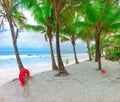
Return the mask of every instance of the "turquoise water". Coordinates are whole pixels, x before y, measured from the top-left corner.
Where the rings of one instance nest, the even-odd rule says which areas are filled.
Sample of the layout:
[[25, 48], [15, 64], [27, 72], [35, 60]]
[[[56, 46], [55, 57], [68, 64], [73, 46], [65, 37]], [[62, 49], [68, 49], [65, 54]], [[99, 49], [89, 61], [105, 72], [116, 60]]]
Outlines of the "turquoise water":
[[[24, 48], [20, 48], [19, 50], [21, 59], [24, 65], [27, 65], [28, 63], [30, 64], [34, 64], [38, 63], [43, 66], [49, 65], [47, 66], [51, 65], [51, 62], [50, 49], [43, 49], [27, 48], [28, 49]], [[6, 64], [11, 65], [16, 63], [17, 65], [16, 59], [13, 48], [2, 48], [0, 51], [0, 62], [1, 66], [5, 66]], [[66, 49], [61, 49], [61, 54], [63, 59], [67, 59], [67, 58], [69, 59], [74, 58], [73, 52], [71, 48], [71, 50], [69, 49], [70, 50]], [[80, 55], [80, 59], [84, 59], [87, 58], [86, 53], [85, 55], [86, 51], [86, 48], [85, 47], [80, 49], [83, 49], [79, 51], [76, 53]], [[3, 67], [0, 67], [0, 69], [3, 69]], [[56, 52], [55, 54], [55, 59], [56, 57]], [[5, 68], [7, 68], [6, 66]]]

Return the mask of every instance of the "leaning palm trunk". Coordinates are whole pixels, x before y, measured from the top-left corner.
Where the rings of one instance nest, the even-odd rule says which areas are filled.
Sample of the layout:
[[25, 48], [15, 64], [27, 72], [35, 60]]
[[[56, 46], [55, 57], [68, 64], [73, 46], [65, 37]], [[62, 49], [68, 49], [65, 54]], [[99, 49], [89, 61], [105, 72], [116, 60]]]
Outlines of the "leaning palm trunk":
[[65, 69], [62, 59], [60, 49], [59, 36], [59, 26], [60, 22], [61, 12], [65, 5], [65, 0], [64, 1], [60, 0], [52, 0], [52, 4], [54, 8], [55, 19], [56, 21], [56, 46], [57, 56], [58, 64], [59, 72], [56, 76], [64, 75], [68, 75], [67, 71]]
[[8, 19], [9, 24], [12, 38], [14, 49], [17, 61], [19, 69], [20, 71], [23, 67], [24, 69], [24, 67], [20, 58], [18, 50], [17, 45], [15, 34], [14, 27], [12, 21], [12, 17], [10, 16], [6, 19]]
[[90, 42], [88, 40], [86, 41], [88, 52], [90, 62], [92, 59], [90, 52]]
[[56, 23], [56, 45], [57, 55], [58, 65], [59, 69], [59, 73], [57, 74], [56, 75], [56, 76], [67, 75], [68, 75], [68, 73], [65, 68], [63, 63], [60, 50], [59, 37], [59, 23]]
[[59, 72], [66, 72], [63, 62], [61, 56], [60, 48], [59, 39], [59, 23], [57, 23], [56, 26], [56, 46], [57, 54], [57, 58], [58, 62]]
[[77, 58], [75, 46], [75, 41], [72, 41], [72, 44], [74, 53], [75, 63], [78, 64], [79, 63]]
[[54, 55], [52, 43], [52, 32], [53, 28], [51, 24], [52, 19], [52, 15], [51, 17], [49, 17], [47, 28], [47, 34], [49, 42], [50, 48], [51, 57], [52, 63], [52, 70], [58, 70], [58, 67], [57, 67]]
[[52, 62], [52, 69], [54, 70], [58, 70], [58, 68], [56, 64], [54, 55], [53, 48], [52, 44], [51, 37], [48, 37], [50, 46], [50, 50]]

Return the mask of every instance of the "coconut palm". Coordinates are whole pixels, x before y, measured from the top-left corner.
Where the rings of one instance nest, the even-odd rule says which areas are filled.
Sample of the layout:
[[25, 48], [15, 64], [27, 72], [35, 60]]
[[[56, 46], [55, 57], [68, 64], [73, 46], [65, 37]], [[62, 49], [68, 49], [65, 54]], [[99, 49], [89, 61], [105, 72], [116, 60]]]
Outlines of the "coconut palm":
[[43, 1], [41, 5], [37, 5], [39, 4], [32, 6], [34, 7], [30, 8], [32, 12], [34, 18], [37, 23], [37, 25], [34, 25], [26, 24], [25, 27], [27, 30], [38, 31], [36, 32], [44, 31], [45, 35], [45, 39], [47, 40], [46, 38], [47, 36], [50, 45], [50, 49], [52, 62], [52, 68], [53, 70], [57, 70], [57, 68], [58, 70], [57, 65], [55, 61], [54, 53], [53, 49], [52, 42], [53, 35], [52, 35], [54, 27], [54, 14], [53, 10], [48, 3]]
[[100, 40], [101, 34], [109, 32], [114, 32], [112, 31], [116, 32], [119, 29], [120, 25], [120, 11], [119, 6], [114, 3], [114, 1], [110, 0], [105, 1], [103, 0], [93, 0], [95, 1], [90, 0], [86, 0], [85, 7], [85, 21], [80, 23], [85, 23], [86, 27], [87, 25], [89, 29], [86, 29], [91, 31], [94, 32], [95, 36], [96, 50], [96, 54], [98, 61], [98, 69], [100, 70], [102, 69], [101, 64], [101, 57], [100, 44]]
[[[68, 74], [64, 66], [61, 56], [60, 46], [59, 37], [59, 33], [61, 20], [61, 16], [63, 12], [64, 9], [68, 6], [72, 5], [76, 6], [77, 5], [78, 6], [80, 4], [80, 0], [73, 0], [75, 1], [71, 0], [51, 0], [51, 4], [54, 10], [54, 15], [56, 23], [56, 47], [57, 55], [58, 63], [59, 71], [58, 75], [63, 75], [61, 74], [65, 75], [69, 75]], [[76, 4], [78, 3], [78, 5]]]
[[[74, 3], [74, 5], [79, 2], [79, 0], [75, 0], [74, 2], [70, 0], [58, 0], [60, 1], [56, 0], [43, 0], [44, 1], [41, 0], [42, 1], [33, 0], [29, 0], [29, 3], [28, 0], [17, 0], [15, 1], [20, 1], [22, 5], [25, 5], [23, 6], [29, 9], [31, 8], [35, 8], [34, 7], [36, 4], [37, 2], [40, 6], [41, 5], [43, 1], [45, 2], [49, 2], [47, 3], [50, 4], [53, 9], [54, 13], [54, 17], [56, 22], [56, 43], [57, 57], [58, 61], [59, 73], [58, 75], [65, 74], [63, 75], [68, 75], [67, 71], [65, 69], [64, 65], [62, 61], [60, 49], [59, 36], [59, 27], [61, 14], [63, 9], [65, 8], [67, 1], [69, 1], [68, 4], [68, 5], [72, 5], [70, 4]], [[39, 16], [39, 13], [38, 14]]]
[[[19, 69], [20, 71], [23, 67], [24, 69], [24, 67], [20, 58], [19, 53], [17, 46], [17, 38], [16, 40], [18, 33], [18, 24], [22, 25], [26, 22], [24, 22], [25, 18], [22, 13], [18, 12], [17, 7], [19, 3], [17, 4], [13, 1], [15, 0], [0, 0], [0, 6], [1, 8], [0, 12], [0, 16], [2, 20], [1, 19], [2, 24], [1, 22], [2, 25], [5, 19], [8, 21], [11, 33], [13, 44], [16, 57]], [[14, 30], [17, 29], [17, 31]]]
[[90, 62], [92, 60], [92, 56], [93, 56], [91, 52], [90, 42], [94, 40], [94, 36], [93, 32], [92, 32], [89, 30], [88, 30], [90, 26], [91, 25], [89, 25], [84, 22], [82, 21], [84, 20], [80, 20], [83, 22], [79, 23], [79, 21], [76, 23], [78, 26], [80, 30], [79, 36], [78, 37], [86, 43], [87, 47], [88, 52], [87, 50], [87, 52], [89, 57]]
[[29, 0], [29, 3], [28, 0], [16, 0], [16, 2], [20, 2], [21, 6], [22, 7], [27, 9], [31, 11], [33, 15], [35, 20], [38, 24], [37, 25], [33, 25], [27, 24], [23, 26], [28, 30], [31, 30], [39, 32], [40, 31], [41, 31], [45, 32], [48, 37], [49, 41], [51, 54], [52, 62], [52, 66], [53, 70], [54, 70], [58, 69], [55, 61], [53, 49], [52, 44], [51, 40], [52, 42], [52, 37], [53, 21], [53, 12], [54, 12], [52, 8], [48, 5], [50, 5], [50, 3], [48, 0], [46, 3], [46, 0], [36, 1], [38, 0]]
[[[77, 65], [79, 63], [76, 52], [75, 43], [78, 38], [77, 36], [76, 38], [75, 34], [74, 36], [72, 32], [72, 35], [70, 31], [69, 33], [70, 29], [69, 31], [70, 28], [66, 28], [68, 29], [65, 29], [65, 31], [61, 31], [65, 33], [62, 35], [60, 35], [61, 39], [62, 42], [71, 41], [72, 47], [73, 45], [73, 50], [74, 54], [75, 62]], [[66, 35], [65, 36], [65, 34], [66, 34]], [[69, 35], [68, 36], [68, 34], [69, 34]]]
[[[75, 63], [78, 64], [79, 62], [77, 58], [76, 50], [75, 45], [76, 40], [78, 39], [78, 35], [79, 31], [78, 29], [80, 29], [76, 26], [76, 22], [78, 22], [79, 18], [78, 20], [78, 16], [75, 15], [75, 10], [74, 9], [70, 7], [65, 7], [67, 8], [63, 11], [62, 15], [61, 20], [62, 25], [60, 25], [61, 27], [60, 33], [61, 41], [63, 42], [67, 41], [71, 41], [71, 43], [73, 47], [74, 56], [75, 60]], [[69, 18], [68, 16], [69, 14]]]
[[67, 75], [68, 75], [68, 74], [64, 66], [61, 55], [60, 47], [59, 34], [59, 28], [61, 15], [62, 11], [66, 4], [66, 0], [51, 0], [51, 3], [54, 10], [54, 15], [56, 23], [56, 45], [57, 57], [58, 63], [59, 73], [56, 75], [63, 75], [61, 74]]

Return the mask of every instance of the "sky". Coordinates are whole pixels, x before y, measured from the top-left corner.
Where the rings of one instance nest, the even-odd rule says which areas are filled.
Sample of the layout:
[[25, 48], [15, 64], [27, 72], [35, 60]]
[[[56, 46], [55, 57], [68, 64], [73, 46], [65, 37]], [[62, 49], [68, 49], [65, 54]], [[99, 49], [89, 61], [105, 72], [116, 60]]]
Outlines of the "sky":
[[[49, 49], [49, 44], [46, 40], [45, 42], [44, 34], [43, 34], [39, 32], [38, 33], [34, 32], [30, 32], [24, 31], [26, 32], [21, 32], [18, 37], [17, 42], [19, 48], [36, 48], [45, 49]], [[5, 31], [1, 33], [0, 34], [0, 48], [4, 47], [8, 48], [6, 47], [13, 47], [13, 45], [10, 31], [8, 30], [9, 31]], [[70, 42], [63, 42], [65, 43], [61, 43], [61, 46], [62, 48], [71, 49], [72, 46]], [[77, 40], [76, 45], [76, 47], [85, 46], [85, 43], [79, 40]], [[52, 42], [54, 47], [56, 46], [56, 42], [55, 44], [56, 41], [54, 37]]]
[[[47, 42], [45, 41], [43, 35], [40, 33], [28, 32], [24, 31], [26, 32], [21, 32], [18, 37], [17, 41], [18, 45], [18, 47], [25, 47], [32, 48], [33, 47], [40, 48], [44, 46], [45, 48], [45, 44], [47, 47]], [[9, 30], [1, 33], [0, 34], [0, 43], [1, 41], [0, 46], [1, 47], [12, 47], [13, 45], [12, 44], [12, 40], [10, 31]]]
[[[25, 32], [20, 32], [19, 35], [17, 42], [18, 42], [18, 47], [22, 48], [20, 47], [26, 47], [30, 48], [34, 47], [38, 48], [42, 48], [43, 46], [46, 47], [47, 45], [43, 37], [43, 35], [38, 32], [39, 33], [33, 32], [23, 31]], [[6, 21], [5, 25], [4, 30], [0, 30], [0, 38], [1, 44], [0, 42], [0, 47], [10, 47], [14, 46], [12, 44], [11, 34], [10, 32], [8, 23]], [[33, 17], [31, 15], [29, 11], [24, 10], [24, 14], [27, 19], [27, 23], [32, 24], [36, 24], [36, 22], [35, 22]], [[33, 40], [34, 38], [34, 42]]]
[[[30, 48], [45, 49], [49, 49], [49, 43], [45, 41], [44, 36], [45, 35], [39, 32], [25, 31], [24, 32], [20, 32], [19, 35], [19, 36], [17, 40], [17, 44], [19, 48]], [[13, 45], [11, 35], [9, 28], [9, 26], [7, 22], [5, 24], [5, 29], [1, 30], [0, 31], [0, 48], [9, 48], [13, 47]], [[26, 21], [30, 24], [36, 24], [36, 23], [31, 15], [28, 11], [24, 11], [24, 13], [28, 20]], [[64, 48], [70, 50], [68, 49], [72, 49], [72, 46], [70, 42], [67, 42], [59, 44], [61, 45], [61, 49], [64, 50]], [[76, 47], [79, 51], [80, 47], [84, 47], [86, 46], [85, 43], [80, 40], [77, 40], [76, 45]], [[55, 46], [56, 46], [55, 42], [56, 42], [54, 38], [52, 42], [53, 42], [54, 49], [56, 49]]]

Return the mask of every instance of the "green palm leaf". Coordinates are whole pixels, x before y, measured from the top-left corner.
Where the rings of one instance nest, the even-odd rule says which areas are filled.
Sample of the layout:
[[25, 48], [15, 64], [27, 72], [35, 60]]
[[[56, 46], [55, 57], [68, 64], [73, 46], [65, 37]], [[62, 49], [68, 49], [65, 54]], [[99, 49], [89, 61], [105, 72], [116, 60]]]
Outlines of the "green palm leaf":
[[61, 39], [61, 43], [62, 42], [70, 41], [71, 40], [67, 37], [60, 35]]
[[25, 24], [24, 26], [27, 30], [36, 31], [36, 32], [44, 30], [44, 27], [39, 25], [35, 25]]
[[120, 31], [120, 22], [116, 23], [114, 23], [110, 25], [110, 28], [114, 30], [115, 32]]

